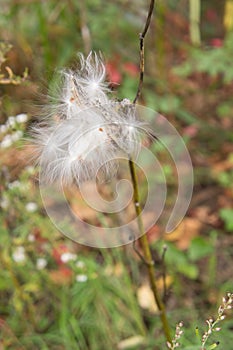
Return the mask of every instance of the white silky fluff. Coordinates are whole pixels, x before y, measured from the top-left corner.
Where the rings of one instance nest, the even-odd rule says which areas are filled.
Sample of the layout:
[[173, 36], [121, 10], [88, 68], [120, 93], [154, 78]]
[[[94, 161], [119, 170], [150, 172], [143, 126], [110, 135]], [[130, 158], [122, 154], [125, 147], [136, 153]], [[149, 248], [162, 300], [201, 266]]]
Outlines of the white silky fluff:
[[47, 183], [59, 182], [68, 185], [75, 183], [79, 186], [83, 182], [96, 179], [97, 175], [105, 180], [115, 175], [119, 157], [122, 152], [132, 157], [138, 152], [138, 133], [141, 123], [135, 119], [135, 110], [128, 100], [117, 102], [110, 100], [108, 96], [108, 85], [105, 81], [106, 71], [102, 59], [95, 53], [90, 53], [86, 59], [80, 53], [80, 68], [75, 71], [69, 70], [62, 73], [60, 95], [57, 99], [57, 103], [51, 105], [47, 113], [48, 117], [32, 128], [33, 141], [36, 147], [36, 157], [41, 169], [41, 179]]

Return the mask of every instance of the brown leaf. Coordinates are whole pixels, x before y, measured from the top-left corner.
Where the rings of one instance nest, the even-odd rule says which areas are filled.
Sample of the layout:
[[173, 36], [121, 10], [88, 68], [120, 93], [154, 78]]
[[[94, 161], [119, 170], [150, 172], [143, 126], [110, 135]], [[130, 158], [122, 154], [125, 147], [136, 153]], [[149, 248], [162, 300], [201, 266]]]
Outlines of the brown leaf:
[[171, 233], [165, 236], [165, 240], [176, 242], [177, 247], [183, 250], [187, 249], [189, 246], [193, 238], [199, 235], [202, 225], [196, 218], [185, 218], [175, 230]]
[[138, 288], [137, 293], [137, 297], [139, 305], [144, 309], [146, 309], [153, 313], [157, 313], [159, 311], [155, 302], [153, 293], [149, 285], [150, 284], [145, 284]]
[[61, 267], [57, 270], [54, 270], [50, 271], [50, 278], [55, 284], [60, 285], [66, 285], [70, 283], [71, 282], [73, 273], [72, 272], [69, 268], [65, 267]]
[[143, 336], [137, 335], [132, 337], [131, 337], [121, 341], [118, 343], [117, 348], [118, 350], [122, 350], [131, 349], [133, 347], [137, 347], [144, 344], [145, 342], [145, 338]]

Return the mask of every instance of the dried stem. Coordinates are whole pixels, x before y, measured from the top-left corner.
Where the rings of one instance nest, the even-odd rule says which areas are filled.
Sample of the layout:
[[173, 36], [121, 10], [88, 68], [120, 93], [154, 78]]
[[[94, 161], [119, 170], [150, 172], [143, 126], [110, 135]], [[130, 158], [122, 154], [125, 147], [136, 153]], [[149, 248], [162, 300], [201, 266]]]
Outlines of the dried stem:
[[[142, 260], [146, 263], [148, 274], [155, 301], [157, 305], [160, 315], [163, 330], [167, 343], [171, 343], [172, 339], [171, 338], [169, 326], [166, 313], [165, 306], [159, 294], [156, 282], [155, 269], [154, 263], [151, 252], [148, 239], [144, 227], [141, 214], [142, 214], [142, 208], [140, 202], [138, 186], [138, 182], [136, 172], [135, 165], [132, 159], [130, 157], [129, 161], [129, 165], [133, 187], [134, 193], [134, 203], [135, 207], [140, 235], [139, 241], [143, 252], [143, 256]], [[143, 83], [144, 71], [144, 41], [145, 37], [150, 25], [152, 14], [154, 9], [155, 1], [151, 0], [147, 18], [143, 32], [140, 35], [140, 75], [138, 87], [136, 96], [133, 102], [135, 105], [140, 95]]]
[[88, 54], [91, 50], [91, 46], [92, 48], [90, 29], [89, 31], [88, 23], [86, 7], [85, 2], [80, 1], [80, 16], [81, 32], [85, 53]]
[[190, 7], [189, 11], [190, 23], [190, 36], [192, 44], [195, 45], [200, 46], [201, 42], [200, 25], [201, 5], [201, 4], [200, 0], [189, 0]]
[[137, 216], [138, 225], [141, 236], [139, 239], [143, 252], [144, 256], [143, 260], [146, 264], [150, 282], [156, 304], [160, 313], [160, 317], [162, 324], [163, 331], [167, 342], [171, 342], [170, 328], [168, 322], [166, 313], [165, 306], [159, 294], [156, 282], [155, 269], [149, 244], [147, 235], [145, 233], [144, 227], [141, 214], [142, 214], [142, 210], [139, 198], [138, 183], [137, 179], [135, 165], [131, 158], [129, 164], [134, 193], [134, 201], [135, 209]]
[[151, 0], [149, 9], [148, 13], [147, 18], [144, 29], [142, 33], [140, 33], [140, 42], [139, 40], [140, 47], [140, 74], [137, 92], [134, 100], [133, 103], [136, 104], [141, 94], [142, 87], [143, 83], [144, 75], [144, 40], [150, 25], [155, 3], [155, 0]]
[[161, 258], [163, 270], [162, 272], [163, 288], [163, 295], [162, 299], [165, 305], [166, 305], [167, 292], [166, 277], [166, 269], [165, 256], [167, 251], [167, 247], [165, 244], [163, 248], [162, 258]]

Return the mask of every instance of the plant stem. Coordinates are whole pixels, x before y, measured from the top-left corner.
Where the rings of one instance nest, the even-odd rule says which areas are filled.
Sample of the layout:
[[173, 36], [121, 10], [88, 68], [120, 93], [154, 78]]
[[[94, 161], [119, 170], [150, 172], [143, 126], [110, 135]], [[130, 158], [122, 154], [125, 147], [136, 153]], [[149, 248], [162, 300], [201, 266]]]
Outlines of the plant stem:
[[201, 4], [200, 0], [191, 0], [189, 1], [190, 5], [189, 13], [190, 21], [190, 36], [192, 44], [195, 45], [200, 46], [201, 42], [200, 25]]
[[[139, 241], [141, 245], [143, 252], [143, 257], [139, 254], [146, 264], [151, 287], [154, 297], [156, 303], [159, 311], [163, 330], [167, 342], [171, 343], [172, 339], [170, 334], [170, 330], [167, 318], [165, 306], [158, 292], [158, 289], [156, 284], [155, 269], [149, 244], [147, 235], [145, 233], [144, 227], [141, 215], [142, 214], [142, 210], [140, 202], [138, 186], [138, 182], [136, 172], [135, 165], [131, 157], [129, 159], [129, 165], [131, 176], [134, 192], [134, 204], [137, 217], [138, 224], [140, 235]], [[144, 61], [144, 40], [149, 28], [155, 4], [155, 0], [150, 0], [150, 4], [146, 21], [143, 31], [140, 35], [140, 73], [138, 86], [136, 95], [133, 104], [136, 104], [141, 94], [142, 87], [143, 83], [145, 62]]]
[[150, 25], [153, 12], [155, 4], [155, 0], [151, 0], [149, 8], [146, 22], [142, 33], [140, 33], [140, 38], [139, 42], [140, 50], [140, 73], [138, 86], [136, 95], [133, 102], [135, 105], [139, 97], [140, 97], [143, 83], [144, 75], [144, 40]]
[[147, 269], [152, 291], [160, 314], [161, 323], [162, 323], [163, 332], [167, 341], [170, 342], [172, 341], [170, 333], [170, 330], [167, 318], [165, 306], [159, 294], [158, 289], [156, 283], [155, 270], [154, 261], [153, 261], [147, 235], [145, 233], [144, 227], [141, 215], [142, 214], [142, 210], [140, 202], [139, 194], [137, 177], [136, 172], [135, 165], [132, 159], [130, 157], [129, 161], [129, 165], [131, 176], [133, 186], [134, 196], [134, 201], [135, 209], [137, 216], [138, 225], [141, 236], [139, 239], [140, 244], [143, 251], [144, 257], [146, 261]]

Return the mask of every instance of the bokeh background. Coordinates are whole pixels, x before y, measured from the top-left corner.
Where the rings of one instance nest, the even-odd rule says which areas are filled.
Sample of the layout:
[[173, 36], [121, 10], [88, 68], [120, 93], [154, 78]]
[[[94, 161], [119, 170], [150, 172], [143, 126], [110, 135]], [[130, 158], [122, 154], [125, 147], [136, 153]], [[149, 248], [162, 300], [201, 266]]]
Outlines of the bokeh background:
[[[47, 217], [40, 198], [38, 183], [38, 170], [30, 161], [31, 147], [25, 144], [31, 125], [37, 122], [37, 117], [57, 86], [57, 73], [62, 67], [75, 67], [78, 52], [88, 53], [92, 50], [103, 53], [113, 97], [134, 99], [137, 88], [139, 71], [139, 35], [145, 22], [149, 2], [138, 0], [88, 0], [84, 1], [66, 0], [0, 0], [0, 167], [0, 349], [69, 349], [93, 350], [108, 349], [164, 349], [158, 314], [145, 274], [145, 267], [130, 245], [114, 249], [93, 249], [79, 245], [61, 235]], [[233, 63], [233, 1], [229, 0], [158, 0], [146, 42], [145, 81], [140, 103], [161, 113], [175, 126], [185, 140], [193, 162], [195, 178], [193, 198], [188, 213], [178, 228], [171, 235], [163, 235], [163, 221], [157, 223], [148, 233], [157, 269], [157, 282], [167, 304], [169, 321], [174, 330], [177, 321], [184, 321], [185, 331], [181, 349], [199, 349], [194, 327], [205, 330], [205, 319], [217, 313], [217, 306], [226, 292], [233, 290], [232, 252], [233, 208], [232, 204], [233, 156]], [[168, 182], [168, 206], [174, 202], [176, 185], [175, 171], [165, 151], [157, 143], [154, 148], [158, 155]], [[231, 349], [233, 320], [229, 313], [221, 332], [212, 338], [220, 341], [219, 349]], [[101, 225], [101, 217], [92, 217], [93, 213], [83, 204], [81, 217]], [[164, 243], [168, 249], [162, 260]], [[164, 294], [164, 276], [166, 285]]]

